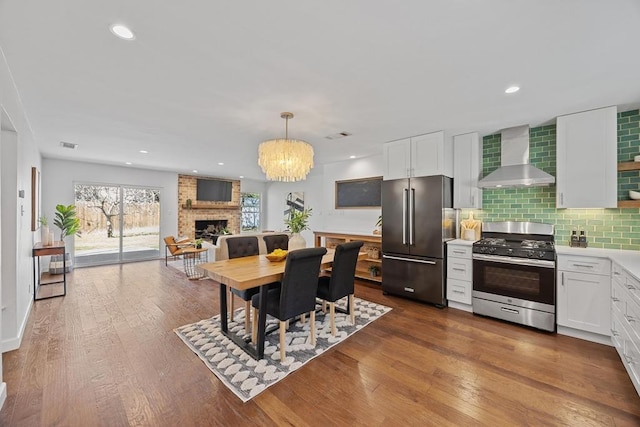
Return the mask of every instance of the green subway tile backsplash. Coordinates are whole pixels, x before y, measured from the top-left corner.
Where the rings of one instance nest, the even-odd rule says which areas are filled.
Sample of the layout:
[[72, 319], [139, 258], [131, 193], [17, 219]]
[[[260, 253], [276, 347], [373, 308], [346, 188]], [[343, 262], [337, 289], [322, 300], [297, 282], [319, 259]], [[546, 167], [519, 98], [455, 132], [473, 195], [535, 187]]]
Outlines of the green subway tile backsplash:
[[[483, 210], [473, 210], [476, 218], [485, 221], [505, 221], [512, 220], [550, 223], [555, 225], [555, 237], [557, 245], [568, 245], [571, 232], [574, 228], [585, 230], [589, 247], [615, 249], [640, 250], [640, 209], [635, 208], [615, 209], [556, 209], [556, 186], [550, 187], [483, 189]], [[530, 162], [537, 167], [555, 176], [556, 172], [556, 125], [547, 125], [530, 129]], [[640, 110], [618, 113], [618, 162], [633, 161], [634, 156], [640, 154]], [[500, 134], [484, 136], [483, 141], [483, 177], [500, 166]], [[618, 200], [628, 200], [628, 190], [640, 189], [640, 171], [618, 172]], [[466, 218], [471, 210], [463, 209], [460, 216], [462, 220]]]

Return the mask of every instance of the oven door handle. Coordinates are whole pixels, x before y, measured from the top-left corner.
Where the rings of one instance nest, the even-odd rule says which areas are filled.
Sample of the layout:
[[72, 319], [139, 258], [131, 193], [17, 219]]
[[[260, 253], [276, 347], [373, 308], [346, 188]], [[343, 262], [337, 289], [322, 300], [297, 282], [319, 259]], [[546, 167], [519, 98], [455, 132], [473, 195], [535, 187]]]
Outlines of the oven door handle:
[[494, 262], [508, 264], [530, 266], [548, 268], [555, 268], [555, 261], [544, 260], [528, 259], [523, 258], [507, 257], [492, 255], [477, 254], [473, 254], [472, 258], [475, 260], [489, 261]]

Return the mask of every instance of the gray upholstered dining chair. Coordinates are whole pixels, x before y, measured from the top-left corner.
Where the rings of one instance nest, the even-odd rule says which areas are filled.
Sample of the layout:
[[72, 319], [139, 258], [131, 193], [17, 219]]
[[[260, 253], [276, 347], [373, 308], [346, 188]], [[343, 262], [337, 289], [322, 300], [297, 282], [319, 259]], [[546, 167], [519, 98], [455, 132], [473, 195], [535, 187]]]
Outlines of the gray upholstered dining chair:
[[262, 236], [266, 246], [267, 253], [271, 253], [276, 249], [280, 249], [287, 250], [288, 248], [289, 236], [286, 234], [271, 234]]
[[[287, 256], [283, 277], [280, 286], [268, 290], [266, 306], [267, 313], [280, 321], [279, 329], [280, 335], [280, 361], [284, 361], [286, 354], [286, 322], [296, 316], [309, 313], [311, 323], [310, 332], [311, 344], [315, 347], [315, 316], [316, 296], [318, 280], [322, 258], [327, 252], [325, 248], [306, 248], [290, 252]], [[255, 335], [257, 327], [259, 300], [259, 295], [253, 295], [251, 304], [254, 308], [252, 329]]]
[[351, 323], [355, 324], [354, 306], [353, 302], [354, 294], [355, 271], [360, 249], [363, 245], [363, 241], [353, 241], [336, 246], [334, 256], [331, 272], [331, 276], [323, 276], [319, 277], [318, 282], [317, 297], [323, 300], [323, 310], [325, 307], [325, 302], [329, 300], [330, 310], [330, 317], [331, 335], [335, 336], [336, 332], [335, 319], [335, 302], [348, 295], [348, 307]]

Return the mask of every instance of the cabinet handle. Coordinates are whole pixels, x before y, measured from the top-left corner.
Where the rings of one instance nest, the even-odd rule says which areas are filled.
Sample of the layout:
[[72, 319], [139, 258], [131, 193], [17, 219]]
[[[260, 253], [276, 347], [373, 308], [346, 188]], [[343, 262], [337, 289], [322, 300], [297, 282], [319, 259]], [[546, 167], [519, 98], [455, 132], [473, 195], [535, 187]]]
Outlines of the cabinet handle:
[[625, 315], [624, 314], [624, 318], [630, 323], [635, 322], [636, 320], [633, 316]]
[[626, 285], [627, 289], [633, 291], [635, 291], [635, 287], [632, 285]]
[[460, 254], [462, 255], [466, 253], [467, 252], [463, 251], [453, 250], [452, 252], [456, 254]]
[[565, 286], [564, 273], [563, 271], [561, 274], [561, 285], [564, 286]]
[[618, 276], [619, 275], [621, 274], [617, 271], [614, 271], [614, 275]]
[[564, 194], [562, 193], [560, 193], [560, 204], [563, 205], [564, 205]]
[[626, 361], [629, 365], [632, 365], [636, 363], [632, 357], [626, 355], [624, 356]]
[[620, 300], [619, 298], [613, 297], [612, 296], [612, 301], [615, 302], [619, 302]]
[[519, 311], [514, 309], [504, 307], [500, 307], [501, 311], [502, 311], [514, 314], [519, 314]]
[[585, 264], [574, 263], [573, 265], [576, 267], [578, 267], [591, 268], [591, 269], [595, 267], [593, 265]]
[[462, 294], [466, 293], [464, 291], [456, 290], [452, 290], [453, 292], [458, 294]]
[[475, 196], [473, 195], [471, 195], [471, 206], [474, 207]]
[[616, 331], [612, 329], [611, 330], [612, 335], [617, 337], [618, 335], [619, 337], [619, 333]]
[[464, 272], [466, 270], [463, 268], [454, 268], [456, 267], [452, 268], [453, 270], [458, 271]]

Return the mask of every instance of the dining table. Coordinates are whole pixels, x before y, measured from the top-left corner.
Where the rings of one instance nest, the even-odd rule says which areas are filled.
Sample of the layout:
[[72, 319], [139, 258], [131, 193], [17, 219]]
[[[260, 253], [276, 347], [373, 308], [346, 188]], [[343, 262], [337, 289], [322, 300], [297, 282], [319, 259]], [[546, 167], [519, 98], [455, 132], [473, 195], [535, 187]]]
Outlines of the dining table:
[[[270, 261], [265, 254], [222, 260], [201, 264], [197, 267], [204, 270], [208, 277], [220, 283], [220, 317], [222, 333], [230, 339], [256, 360], [264, 358], [264, 349], [266, 333], [267, 299], [268, 284], [281, 281], [285, 270], [286, 259], [274, 262]], [[229, 331], [227, 305], [227, 287], [243, 290], [259, 287], [259, 306], [256, 344], [251, 342], [251, 334], [246, 333], [243, 337]], [[332, 264], [335, 250], [329, 247], [321, 262], [321, 270], [329, 268]]]

